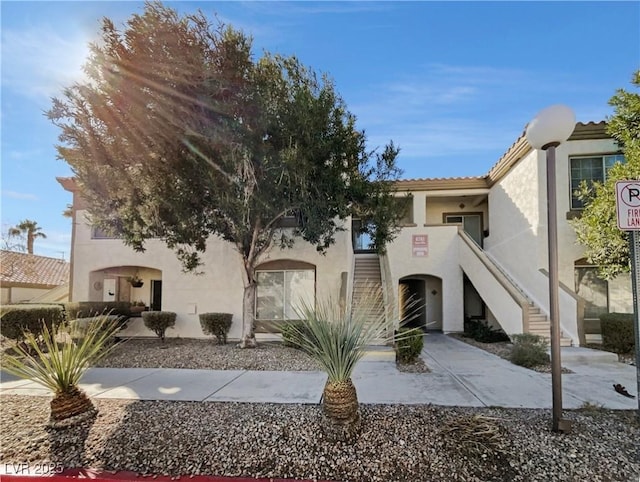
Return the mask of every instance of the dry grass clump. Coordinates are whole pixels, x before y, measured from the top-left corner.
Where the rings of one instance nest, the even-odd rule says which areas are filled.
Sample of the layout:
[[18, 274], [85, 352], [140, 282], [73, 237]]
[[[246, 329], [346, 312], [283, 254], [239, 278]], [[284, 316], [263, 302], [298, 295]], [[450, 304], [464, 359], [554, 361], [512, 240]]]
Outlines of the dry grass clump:
[[497, 422], [497, 418], [477, 414], [475, 415], [462, 415], [448, 422], [440, 431], [441, 435], [448, 441], [455, 444], [469, 456], [476, 457], [498, 456], [506, 454], [506, 442], [503, 430]]

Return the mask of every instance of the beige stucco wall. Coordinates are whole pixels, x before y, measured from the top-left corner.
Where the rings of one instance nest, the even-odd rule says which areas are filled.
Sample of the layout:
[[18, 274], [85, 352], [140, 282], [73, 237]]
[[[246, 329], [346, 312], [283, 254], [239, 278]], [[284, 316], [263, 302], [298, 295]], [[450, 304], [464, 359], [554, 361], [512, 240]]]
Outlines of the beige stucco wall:
[[2, 304], [28, 302], [34, 298], [41, 295], [49, 290], [49, 288], [44, 289], [36, 288], [10, 287], [12, 288], [2, 287]]
[[[77, 301], [97, 299], [102, 291], [93, 288], [95, 281], [104, 277], [102, 270], [115, 267], [141, 266], [149, 269], [138, 271], [145, 282], [144, 287], [132, 290], [134, 300], [141, 299], [147, 303], [150, 295], [150, 279], [157, 279], [156, 270], [160, 270], [163, 288], [162, 299], [162, 310], [177, 312], [176, 329], [166, 331], [168, 336], [193, 337], [203, 337], [197, 314], [211, 311], [233, 313], [233, 323], [229, 335], [229, 339], [239, 339], [241, 335], [243, 285], [239, 255], [230, 244], [216, 238], [211, 238], [202, 257], [201, 275], [182, 273], [182, 267], [174, 253], [159, 240], [148, 240], [145, 253], [137, 253], [117, 239], [91, 239], [91, 228], [82, 211], [78, 211], [73, 269], [73, 299]], [[330, 296], [338, 298], [342, 271], [347, 271], [352, 263], [352, 254], [350, 233], [346, 231], [336, 234], [336, 244], [323, 255], [308, 243], [299, 240], [291, 250], [272, 249], [263, 260], [289, 259], [303, 261], [316, 265], [316, 294], [318, 298]], [[143, 325], [141, 320], [136, 320], [122, 334], [126, 336], [154, 336]]]
[[484, 249], [495, 259], [517, 280], [526, 280], [532, 272], [537, 270], [539, 266], [539, 246], [537, 240], [540, 231], [539, 192], [538, 186], [541, 176], [536, 153], [531, 153], [523, 159], [503, 178], [491, 188], [489, 195], [489, 207], [491, 214], [489, 229], [489, 235], [485, 240]]
[[[570, 183], [570, 171], [569, 156], [581, 156], [593, 154], [612, 154], [621, 152], [612, 139], [604, 139], [602, 140], [593, 140], [571, 141], [562, 144], [558, 147], [556, 155], [557, 161], [557, 189], [558, 219], [559, 271], [560, 281], [574, 288], [574, 262], [584, 256], [584, 248], [577, 244], [574, 230], [566, 219], [567, 214], [570, 210], [570, 200], [571, 196]], [[542, 190], [542, 196], [547, 191]], [[546, 263], [546, 256], [543, 261]], [[541, 157], [545, 155], [541, 152]]]
[[[442, 279], [442, 329], [446, 332], [463, 331], [463, 288], [462, 273], [458, 261], [458, 250], [456, 242], [458, 226], [448, 226], [430, 227], [418, 226], [403, 228], [396, 239], [387, 248], [387, 257], [389, 266], [390, 286], [397, 288], [400, 279], [412, 275], [431, 275]], [[427, 235], [429, 245], [429, 255], [425, 257], [415, 257], [412, 253], [412, 235]], [[421, 196], [415, 196], [414, 202], [419, 202]]]
[[[544, 151], [531, 151], [521, 160], [497, 183], [492, 187], [489, 196], [489, 208], [491, 212], [490, 235], [485, 241], [485, 248], [491, 257], [497, 261], [535, 303], [548, 313], [548, 278], [540, 271], [548, 269], [547, 246], [547, 216], [546, 155]], [[570, 171], [569, 156], [615, 153], [619, 151], [612, 139], [571, 141], [561, 144], [556, 151], [556, 177], [558, 237], [559, 279], [570, 291], [561, 290], [560, 295], [561, 324], [564, 331], [575, 339], [577, 335], [576, 299], [572, 295], [575, 288], [574, 273], [574, 262], [583, 256], [584, 249], [576, 243], [575, 232], [567, 220], [567, 214], [570, 210]]]
[[474, 197], [458, 197], [454, 198], [432, 197], [430, 196], [426, 198], [426, 218], [425, 223], [430, 225], [439, 224], [443, 224], [444, 220], [443, 217], [444, 213], [453, 215], [460, 214], [479, 213], [482, 215], [483, 229], [487, 229], [488, 223], [488, 206], [487, 202], [483, 202], [474, 207]]

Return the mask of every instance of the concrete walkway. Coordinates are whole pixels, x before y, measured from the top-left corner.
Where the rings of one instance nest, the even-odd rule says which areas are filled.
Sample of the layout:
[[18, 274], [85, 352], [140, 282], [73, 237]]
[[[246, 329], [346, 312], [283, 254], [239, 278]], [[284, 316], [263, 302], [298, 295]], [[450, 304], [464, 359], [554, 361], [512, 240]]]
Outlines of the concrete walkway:
[[[426, 374], [401, 373], [395, 367], [393, 351], [374, 350], [357, 366], [353, 376], [360, 402], [370, 404], [429, 404], [453, 406], [551, 408], [551, 377], [518, 366], [482, 350], [445, 335], [429, 334], [425, 339], [425, 348], [421, 356], [432, 371]], [[178, 400], [184, 401], [274, 403], [319, 403], [326, 377], [323, 372], [279, 372], [275, 371], [156, 369], [126, 369], [95, 368], [88, 370], [80, 385], [90, 396], [101, 399]], [[563, 375], [563, 407], [578, 408], [585, 402], [595, 403], [611, 409], [636, 409], [638, 403], [615, 392], [612, 385], [619, 382], [635, 395], [636, 381], [636, 368], [615, 362], [615, 355], [581, 348], [562, 349], [563, 365], [575, 373]], [[0, 380], [0, 394], [40, 395], [48, 396], [49, 392], [33, 382], [18, 379], [2, 372]]]

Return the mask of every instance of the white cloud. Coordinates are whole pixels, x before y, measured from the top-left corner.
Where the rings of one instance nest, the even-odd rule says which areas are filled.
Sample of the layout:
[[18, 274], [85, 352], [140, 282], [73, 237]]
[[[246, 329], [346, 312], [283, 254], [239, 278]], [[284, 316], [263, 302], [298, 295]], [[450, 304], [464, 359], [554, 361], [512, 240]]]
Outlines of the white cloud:
[[8, 190], [4, 190], [3, 188], [2, 192], [2, 196], [14, 199], [23, 200], [27, 200], [36, 201], [39, 199], [36, 195], [28, 193], [24, 193]]
[[39, 100], [48, 99], [52, 96], [60, 94], [62, 89], [83, 77], [82, 66], [88, 54], [88, 43], [90, 39], [84, 36], [79, 32], [72, 33], [67, 37], [63, 37], [45, 25], [22, 30], [3, 29], [2, 36], [2, 79], [3, 87], [7, 87]]

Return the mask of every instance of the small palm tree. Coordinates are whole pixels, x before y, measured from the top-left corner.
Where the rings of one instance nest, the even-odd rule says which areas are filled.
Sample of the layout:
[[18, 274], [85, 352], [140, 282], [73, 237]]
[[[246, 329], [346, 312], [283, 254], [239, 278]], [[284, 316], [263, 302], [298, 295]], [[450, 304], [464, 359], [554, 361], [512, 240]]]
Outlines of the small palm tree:
[[81, 378], [89, 367], [112, 351], [117, 345], [107, 346], [120, 325], [117, 320], [106, 316], [96, 318], [86, 329], [81, 338], [75, 338], [76, 333], [49, 330], [45, 324], [40, 340], [31, 333], [25, 333], [25, 342], [14, 347], [15, 355], [6, 355], [3, 361], [3, 369], [20, 378], [33, 380], [54, 392], [54, 397], [51, 401], [51, 422], [60, 422], [81, 414], [93, 412], [94, 408], [92, 402], [78, 386]]
[[[328, 422], [329, 435], [341, 439], [349, 439], [357, 433], [359, 422], [359, 407], [356, 389], [351, 378], [354, 368], [366, 353], [366, 347], [377, 340], [393, 341], [393, 329], [387, 321], [388, 313], [372, 314], [371, 306], [380, 305], [384, 306], [381, 291], [377, 289], [371, 289], [350, 312], [342, 308], [332, 300], [321, 301], [314, 307], [302, 301], [296, 311], [302, 322], [293, 326], [294, 335], [291, 341], [315, 359], [326, 372], [328, 376], [323, 392], [322, 403], [323, 413]], [[402, 325], [416, 316], [415, 302], [410, 300], [402, 312], [410, 314], [398, 324]]]
[[45, 239], [47, 238], [46, 234], [42, 232], [42, 228], [38, 226], [36, 221], [25, 219], [15, 226], [9, 229], [9, 236], [21, 236], [26, 234], [27, 240], [27, 251], [29, 254], [33, 254], [34, 248], [34, 240], [39, 237]]

